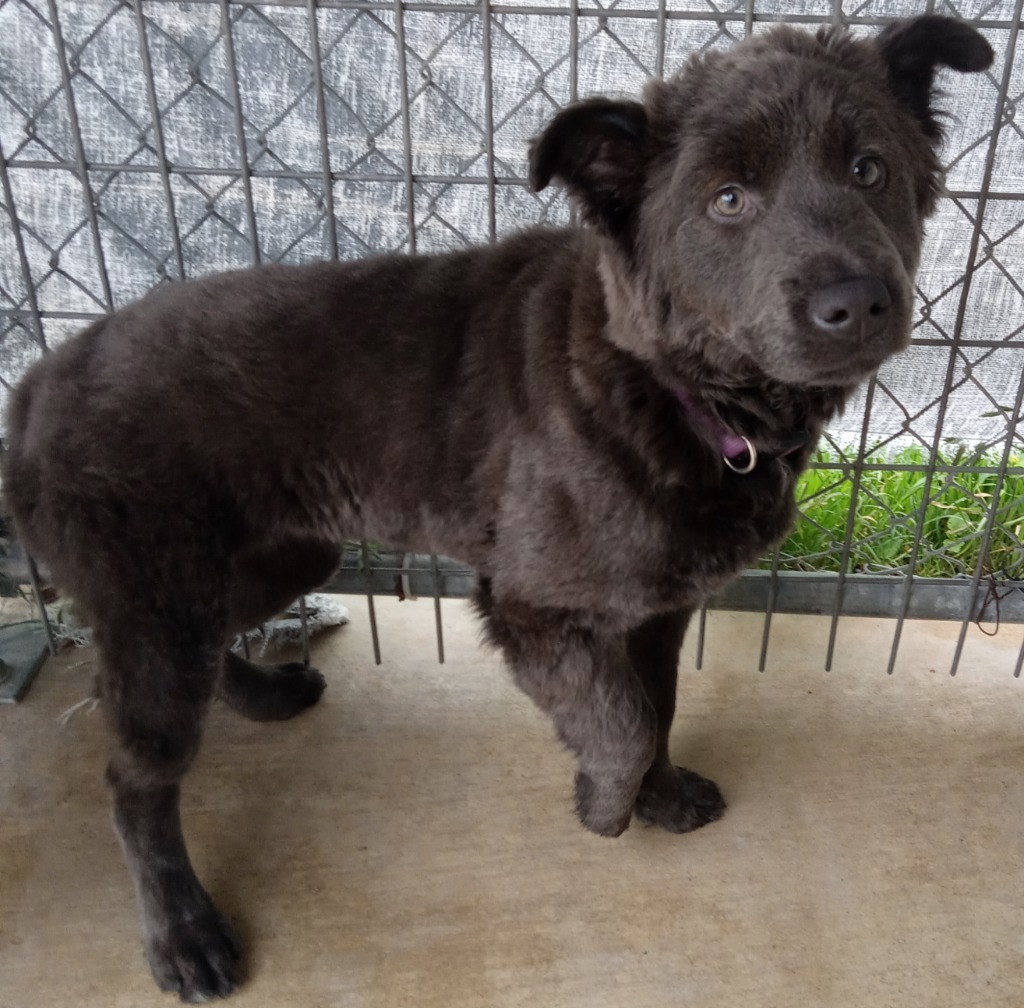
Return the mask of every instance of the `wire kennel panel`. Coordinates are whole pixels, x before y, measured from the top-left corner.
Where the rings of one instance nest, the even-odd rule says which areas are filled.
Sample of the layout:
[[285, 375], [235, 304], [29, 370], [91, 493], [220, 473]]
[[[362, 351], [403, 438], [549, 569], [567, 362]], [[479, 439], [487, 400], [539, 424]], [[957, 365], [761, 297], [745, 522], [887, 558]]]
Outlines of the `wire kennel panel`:
[[[526, 224], [570, 219], [560, 192], [529, 193], [525, 160], [528, 141], [558, 108], [589, 93], [636, 94], [647, 77], [672, 73], [690, 54], [727, 46], [780, 20], [808, 26], [847, 24], [860, 33], [926, 9], [969, 19], [991, 40], [997, 59], [989, 73], [947, 82], [948, 194], [933, 222], [918, 282], [918, 310], [911, 349], [883, 369], [829, 433], [802, 498], [801, 534], [734, 585], [715, 604], [764, 611], [763, 667], [775, 612], [824, 612], [832, 617], [825, 662], [830, 665], [842, 614], [893, 616], [889, 669], [895, 666], [905, 618], [920, 616], [960, 621], [953, 672], [972, 619], [1024, 622], [1024, 441], [1020, 428], [1024, 379], [1024, 132], [1018, 119], [1024, 95], [1024, 61], [1020, 56], [1021, 0], [921, 3], [914, 0], [725, 0], [570, 0], [530, 4], [319, 0], [0, 0], [0, 394], [6, 395], [28, 363], [88, 322], [163, 282], [260, 262], [445, 249], [502, 236]], [[440, 597], [466, 593], [468, 578], [443, 559], [378, 557], [364, 547], [336, 581], [345, 590], [417, 591], [433, 599], [442, 658]], [[839, 522], [825, 523], [816, 507], [837, 498], [843, 505]], [[883, 489], [883, 478], [899, 476], [901, 497]]]

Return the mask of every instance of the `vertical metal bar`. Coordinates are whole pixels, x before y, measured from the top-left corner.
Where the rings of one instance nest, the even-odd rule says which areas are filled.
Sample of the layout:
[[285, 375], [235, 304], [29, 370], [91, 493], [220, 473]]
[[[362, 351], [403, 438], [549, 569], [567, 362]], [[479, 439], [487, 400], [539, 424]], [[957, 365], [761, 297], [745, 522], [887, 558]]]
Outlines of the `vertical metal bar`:
[[1020, 678], [1022, 671], [1024, 668], [1024, 640], [1023, 640], [1019, 651], [1015, 667], [1013, 674], [1014, 678]]
[[310, 641], [308, 627], [308, 616], [306, 600], [305, 596], [301, 596], [299, 600], [300, 634], [301, 638], [303, 663], [307, 668], [310, 664]]
[[246, 660], [250, 660], [251, 657], [249, 644], [247, 636], [247, 631], [243, 631], [241, 635], [241, 643], [243, 656]]
[[761, 649], [759, 654], [758, 671], [764, 673], [766, 665], [766, 659], [769, 643], [773, 615], [778, 591], [779, 577], [780, 549], [774, 550], [765, 615], [763, 626]]
[[657, 19], [657, 27], [655, 76], [662, 79], [664, 75], [665, 49], [666, 51], [667, 5], [666, 0], [658, 0]]
[[579, 35], [579, 0], [571, 0], [570, 8], [569, 39], [569, 46], [570, 104], [578, 99], [578, 57]]
[[[319, 135], [323, 194], [322, 208], [325, 214], [327, 233], [329, 258], [335, 261], [338, 257], [337, 232], [334, 205], [333, 182], [330, 163], [325, 94], [322, 72], [320, 39], [317, 12], [317, 0], [307, 0], [307, 9], [313, 84]], [[303, 662], [306, 667], [310, 666], [310, 645], [306, 597], [302, 596], [299, 603]]]
[[[578, 98], [579, 18], [579, 0], [570, 0], [569, 45], [569, 84], [570, 88], [569, 103], [575, 103]], [[574, 200], [568, 200], [570, 226], [576, 226], [579, 220], [579, 216]]]
[[[763, 624], [761, 645], [758, 662], [758, 671], [764, 672], [766, 665], [766, 660], [770, 637], [774, 607], [777, 598], [780, 560], [781, 558], [780, 549], [777, 545], [773, 552], [768, 597], [767, 595]], [[755, 0], [746, 0], [745, 8], [744, 29], [745, 37], [749, 38], [753, 32], [753, 26], [755, 6]]]
[[408, 240], [410, 253], [416, 253], [416, 230], [415, 196], [412, 163], [411, 125], [407, 61], [404, 24], [404, 5], [402, 0], [394, 0], [396, 23], [395, 30], [397, 49], [398, 72], [401, 79], [400, 104], [403, 136], [403, 174], [406, 192]]
[[13, 192], [1, 138], [0, 141], [0, 182], [4, 200], [10, 220], [20, 269], [36, 338], [41, 350], [46, 353], [47, 348], [40, 310], [37, 299], [36, 291], [27, 257], [21, 224], [15, 209]]
[[1003, 487], [1024, 400], [1024, 373], [1022, 371], [1013, 408], [1012, 418], [1007, 430], [1005, 445], [995, 479], [987, 516], [986, 524], [980, 545], [978, 558], [972, 578], [970, 590], [950, 670], [950, 676], [956, 675], [969, 625], [974, 617], [973, 609], [994, 529], [998, 502]]
[[135, 16], [139, 45], [139, 50], [144, 72], [147, 97], [152, 123], [153, 134], [161, 180], [165, 198], [171, 232], [172, 248], [179, 279], [184, 279], [185, 273], [179, 228], [174, 202], [161, 117], [156, 92], [155, 81], [148, 44], [145, 22], [142, 9], [143, 0], [131, 0]]
[[307, 7], [309, 21], [310, 49], [312, 64], [312, 74], [316, 103], [316, 110], [320, 141], [321, 165], [323, 190], [330, 258], [336, 261], [338, 254], [337, 231], [334, 204], [333, 183], [330, 160], [325, 95], [322, 72], [320, 40], [317, 13], [317, 0], [308, 0]]
[[833, 0], [832, 17], [832, 23], [834, 27], [841, 27], [843, 23], [842, 12], [842, 0]]
[[96, 199], [89, 181], [83, 138], [78, 117], [65, 45], [59, 18], [56, 0], [48, 0], [51, 27], [54, 37], [64, 95], [74, 144], [77, 172], [83, 188], [86, 216], [91, 232], [105, 307], [109, 311], [113, 311], [113, 301], [102, 244], [96, 209]]
[[700, 609], [698, 625], [698, 635], [696, 651], [695, 666], [697, 670], [701, 670], [703, 665], [707, 612], [707, 608], [705, 604]]
[[434, 592], [433, 591], [434, 601], [435, 626], [438, 649], [438, 659], [441, 664], [445, 663], [444, 650], [443, 632], [441, 612], [440, 576], [436, 554], [431, 553], [430, 559]]
[[779, 569], [781, 557], [780, 548], [776, 547], [772, 554], [772, 563], [769, 578], [769, 588], [765, 603], [761, 648], [758, 663], [758, 670], [764, 672], [766, 659], [770, 636], [775, 603], [777, 598], [779, 579]]
[[381, 654], [378, 630], [375, 609], [375, 602], [370, 579], [369, 552], [366, 540], [361, 540], [361, 551], [364, 577], [366, 582], [366, 590], [368, 605], [368, 612], [371, 629], [371, 635], [375, 664], [381, 665]]
[[957, 361], [957, 348], [961, 339], [973, 275], [977, 261], [977, 254], [999, 140], [1014, 63], [1014, 56], [1024, 8], [1024, 0], [1016, 0], [1012, 24], [1008, 39], [1001, 81], [975, 216], [975, 221], [967, 258], [962, 290], [953, 331], [952, 344], [935, 426], [931, 451], [931, 460], [926, 472], [922, 499], [908, 566], [908, 572], [887, 668], [888, 675], [893, 673], [903, 628], [909, 608], [914, 579], [914, 573], [923, 533], [925, 515], [935, 472], [935, 460], [940, 444]]
[[835, 601], [831, 618], [826, 654], [825, 671], [831, 671], [833, 660], [839, 620], [841, 614], [847, 576], [859, 495], [864, 468], [864, 458], [866, 454], [870, 420], [877, 380], [874, 375], [867, 386], [863, 420], [857, 454], [852, 467], [850, 504], [847, 514], [843, 545], [841, 552], [837, 580]]
[[52, 657], [57, 653], [55, 639], [43, 598], [41, 588], [41, 582], [36, 564], [31, 555], [26, 554], [28, 570], [34, 595], [47, 638], [49, 652]]
[[488, 239], [493, 242], [496, 237], [496, 198], [493, 99], [492, 29], [490, 0], [481, 0], [481, 15], [483, 19], [483, 54], [484, 76], [485, 129], [488, 211]]
[[252, 258], [254, 266], [260, 264], [261, 258], [252, 188], [251, 171], [248, 157], [240, 90], [230, 11], [229, 0], [220, 0], [222, 29], [224, 34], [226, 59], [231, 87], [232, 106], [239, 150], [239, 166], [246, 211], [252, 246]]

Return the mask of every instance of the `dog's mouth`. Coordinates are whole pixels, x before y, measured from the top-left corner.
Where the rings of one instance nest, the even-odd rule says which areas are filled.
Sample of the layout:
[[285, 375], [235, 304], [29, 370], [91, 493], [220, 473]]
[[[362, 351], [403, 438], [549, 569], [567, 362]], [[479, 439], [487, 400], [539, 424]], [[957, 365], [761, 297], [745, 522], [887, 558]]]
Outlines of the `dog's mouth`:
[[775, 374], [771, 376], [786, 383], [809, 387], [853, 387], [870, 378], [881, 367], [888, 355], [880, 358], [873, 355], [860, 360], [853, 360], [848, 357], [831, 365], [815, 362], [802, 368], [792, 366], [781, 369], [783, 373]]
[[770, 378], [799, 386], [854, 386], [874, 374], [888, 358], [906, 348], [909, 342], [908, 299], [901, 286], [885, 282], [878, 275], [867, 273], [821, 284], [807, 293], [792, 291], [786, 318], [764, 319], [748, 331], [743, 341]]
[[909, 342], [909, 335], [902, 326], [891, 325], [865, 339], [828, 339], [804, 327], [781, 327], [767, 331], [761, 328], [739, 334], [738, 342], [745, 347], [749, 359], [758, 371], [770, 379], [795, 387], [810, 388], [833, 387], [853, 387], [869, 378], [890, 358], [905, 348]]
[[797, 359], [791, 358], [768, 365], [765, 370], [769, 377], [787, 384], [805, 387], [853, 387], [868, 379], [878, 371], [885, 361], [904, 347], [901, 343], [898, 347], [891, 346], [883, 352], [873, 348], [853, 348], [839, 355], [823, 354]]

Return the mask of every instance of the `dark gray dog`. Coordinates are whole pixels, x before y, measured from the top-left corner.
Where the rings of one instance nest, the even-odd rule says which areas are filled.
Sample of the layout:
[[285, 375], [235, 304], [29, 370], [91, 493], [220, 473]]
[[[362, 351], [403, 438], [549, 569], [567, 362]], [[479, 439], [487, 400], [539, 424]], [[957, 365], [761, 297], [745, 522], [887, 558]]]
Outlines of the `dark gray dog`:
[[287, 718], [318, 699], [324, 680], [304, 667], [255, 668], [225, 650], [229, 640], [330, 577], [343, 539], [363, 537], [464, 559], [479, 571], [478, 607], [522, 688], [552, 717], [561, 740], [579, 757], [575, 802], [585, 826], [615, 837], [635, 818], [681, 833], [719, 818], [725, 805], [715, 784], [669, 762], [680, 641], [693, 607], [784, 534], [793, 516], [792, 489], [821, 430], [859, 382], [908, 342], [923, 223], [941, 190], [932, 84], [937, 65], [977, 72], [991, 65], [992, 49], [976, 31], [954, 20], [926, 15], [860, 41], [839, 30], [810, 35], [784, 27], [692, 62], [674, 79], [649, 83], [643, 102], [590, 99], [560, 112], [531, 148], [531, 182], [538, 191], [555, 179], [569, 188], [590, 227], [527, 231], [490, 247], [438, 256], [268, 267], [166, 286], [91, 327], [34, 367], [16, 392], [10, 414], [4, 488], [21, 537], [90, 618], [102, 659], [101, 690], [117, 743], [108, 772], [118, 830], [142, 907], [146, 953], [159, 985], [191, 1002], [231, 992], [237, 981], [237, 943], [190, 867], [179, 823], [179, 785], [198, 748], [205, 710], [215, 692], [249, 718]]

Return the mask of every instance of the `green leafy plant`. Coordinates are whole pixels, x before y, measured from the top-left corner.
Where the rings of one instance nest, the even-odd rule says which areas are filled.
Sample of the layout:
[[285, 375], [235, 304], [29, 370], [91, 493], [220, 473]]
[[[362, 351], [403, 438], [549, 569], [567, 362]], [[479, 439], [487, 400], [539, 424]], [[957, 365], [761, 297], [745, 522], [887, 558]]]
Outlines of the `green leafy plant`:
[[[855, 451], [818, 450], [813, 465], [801, 478], [796, 493], [802, 517], [779, 551], [780, 570], [838, 571], [843, 567], [847, 573], [906, 573], [913, 559], [913, 573], [929, 578], [974, 575], [987, 534], [989, 538], [980, 571], [1001, 580], [1024, 580], [1024, 453], [1013, 453], [1001, 482], [997, 471], [1001, 463], [999, 453], [972, 451], [958, 444], [938, 454], [926, 504], [924, 498], [931, 458], [923, 447], [907, 447], [890, 454], [871, 452], [859, 466], [854, 466]], [[923, 523], [916, 558], [912, 554], [919, 521]], [[860, 471], [856, 501], [852, 496], [858, 467]], [[844, 552], [848, 522], [852, 522], [848, 549]], [[772, 567], [772, 556], [761, 562], [764, 568]]]

